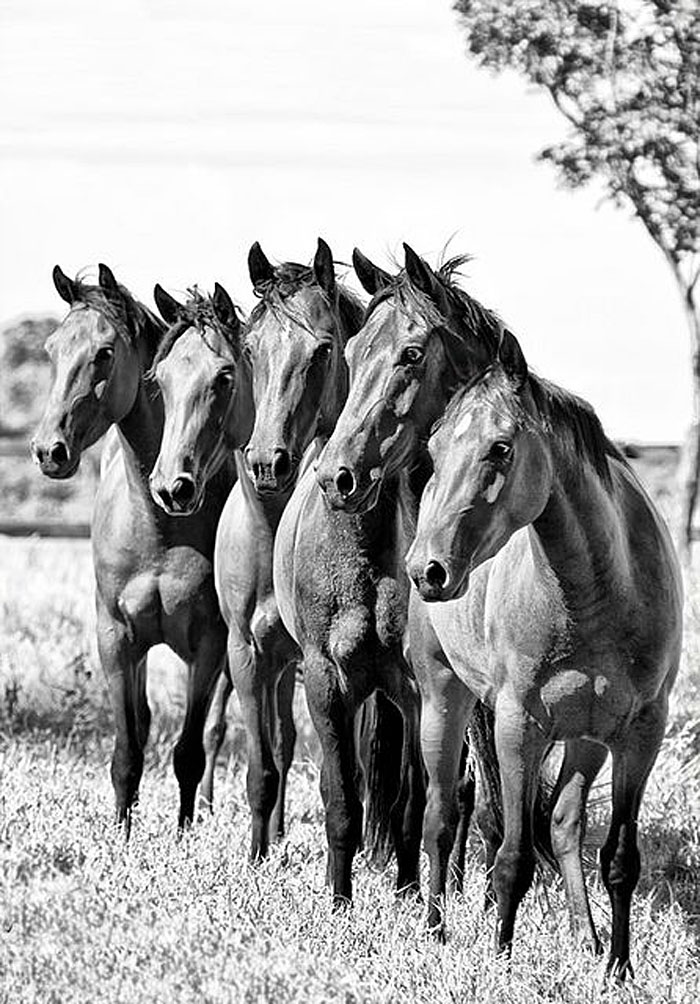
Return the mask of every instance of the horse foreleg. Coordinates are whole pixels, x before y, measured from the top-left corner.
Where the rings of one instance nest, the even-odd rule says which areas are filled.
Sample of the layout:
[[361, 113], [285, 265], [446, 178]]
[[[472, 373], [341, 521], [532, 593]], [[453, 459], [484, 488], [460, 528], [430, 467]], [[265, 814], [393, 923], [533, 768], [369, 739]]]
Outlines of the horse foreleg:
[[595, 953], [599, 954], [601, 950], [590, 909], [581, 860], [581, 851], [585, 828], [585, 809], [590, 789], [607, 756], [607, 750], [599, 744], [583, 739], [567, 740], [565, 754], [552, 796], [551, 839], [553, 851], [557, 859], [564, 882], [572, 929], [574, 936], [589, 943]]
[[419, 889], [419, 863], [422, 828], [426, 801], [424, 767], [420, 744], [420, 698], [415, 681], [409, 675], [407, 666], [398, 665], [394, 683], [387, 693], [401, 712], [403, 720], [403, 733], [401, 771], [401, 786], [391, 812], [392, 835], [397, 861], [397, 878], [396, 889], [398, 894], [416, 893]]
[[352, 898], [352, 863], [361, 841], [362, 831], [362, 807], [357, 788], [357, 767], [354, 737], [354, 709], [347, 703], [340, 692], [335, 667], [319, 653], [305, 657], [304, 675], [307, 704], [322, 747], [321, 792], [326, 814], [326, 829], [329, 851], [329, 875], [332, 884], [334, 907], [339, 907], [350, 902]]
[[462, 892], [463, 888], [466, 853], [466, 848], [469, 826], [474, 811], [476, 792], [476, 780], [474, 770], [469, 761], [469, 744], [466, 735], [462, 745], [459, 767], [459, 778], [456, 791], [458, 819], [453, 849], [450, 858], [448, 876], [450, 892]]
[[504, 838], [495, 858], [493, 876], [499, 918], [498, 947], [500, 951], [509, 950], [512, 943], [517, 909], [533, 880], [535, 863], [532, 817], [541, 761], [548, 744], [545, 738], [535, 723], [514, 698], [502, 690], [496, 699], [496, 716], [495, 737], [503, 797]]
[[293, 758], [296, 739], [296, 729], [293, 713], [293, 707], [296, 679], [296, 663], [288, 663], [279, 678], [272, 684], [273, 693], [271, 705], [274, 709], [273, 717], [274, 755], [279, 777], [277, 797], [271, 816], [269, 828], [269, 840], [275, 841], [283, 838], [285, 831], [285, 808], [287, 777]]
[[223, 668], [216, 685], [207, 720], [204, 733], [205, 767], [200, 786], [200, 809], [213, 811], [213, 792], [216, 761], [224, 740], [227, 728], [226, 719], [228, 702], [233, 689], [227, 662]]
[[138, 790], [143, 770], [145, 745], [147, 741], [151, 717], [146, 695], [146, 655], [130, 637], [125, 625], [112, 617], [98, 597], [97, 612], [97, 634], [99, 657], [108, 682], [115, 723], [115, 743], [111, 766], [111, 775], [115, 796], [117, 822], [124, 825], [126, 837], [130, 835], [133, 805], [138, 801]]
[[637, 844], [637, 818], [645, 784], [658, 752], [664, 733], [667, 712], [665, 701], [647, 707], [636, 717], [624, 738], [624, 742], [613, 748], [612, 817], [609, 833], [600, 853], [601, 875], [612, 905], [612, 935], [608, 972], [622, 980], [632, 972], [629, 958], [630, 940], [630, 909], [632, 895], [640, 874], [640, 857]]
[[220, 674], [224, 658], [225, 636], [223, 626], [216, 626], [202, 637], [189, 668], [186, 711], [182, 731], [174, 750], [173, 762], [180, 793], [180, 804], [178, 824], [180, 830], [191, 824], [194, 814], [196, 791], [205, 769], [205, 754], [203, 742], [203, 733], [214, 688]]
[[246, 743], [248, 762], [246, 781], [247, 794], [251, 817], [251, 834], [250, 857], [252, 861], [259, 861], [267, 855], [269, 844], [269, 827], [270, 819], [278, 794], [279, 774], [274, 760], [271, 737], [273, 706], [266, 682], [264, 669], [253, 647], [240, 633], [233, 624], [229, 630], [228, 653], [230, 672], [239, 700], [242, 719], [246, 734]]

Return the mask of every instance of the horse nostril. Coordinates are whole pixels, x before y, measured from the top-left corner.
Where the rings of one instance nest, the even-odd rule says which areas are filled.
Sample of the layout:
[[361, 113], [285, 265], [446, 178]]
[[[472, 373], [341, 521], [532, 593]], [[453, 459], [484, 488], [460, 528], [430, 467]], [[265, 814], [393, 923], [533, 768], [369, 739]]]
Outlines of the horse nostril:
[[60, 466], [64, 464], [68, 461], [69, 457], [68, 451], [66, 445], [59, 441], [51, 446], [48, 453], [50, 460], [56, 465]]
[[427, 564], [424, 571], [425, 580], [428, 585], [433, 588], [444, 589], [449, 579], [447, 571], [441, 563], [435, 560], [430, 560]]
[[195, 494], [195, 488], [194, 481], [189, 477], [180, 476], [174, 480], [170, 490], [170, 495], [173, 502], [180, 506], [185, 506], [191, 502]]
[[355, 492], [356, 484], [353, 473], [348, 469], [344, 467], [340, 468], [335, 478], [335, 486], [341, 497], [347, 499]]
[[272, 468], [273, 477], [278, 480], [286, 478], [291, 471], [291, 457], [287, 450], [277, 448], [274, 452], [274, 458]]

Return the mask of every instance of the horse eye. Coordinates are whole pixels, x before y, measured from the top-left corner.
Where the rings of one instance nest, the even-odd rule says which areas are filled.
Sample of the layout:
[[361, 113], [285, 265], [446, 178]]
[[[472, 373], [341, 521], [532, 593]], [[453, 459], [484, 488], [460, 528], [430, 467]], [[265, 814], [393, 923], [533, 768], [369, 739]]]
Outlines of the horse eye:
[[332, 351], [332, 344], [329, 342], [321, 342], [316, 351], [316, 355], [319, 359], [323, 360], [327, 360], [330, 356]]
[[403, 350], [401, 357], [401, 364], [405, 366], [412, 366], [419, 365], [422, 361], [424, 357], [424, 352], [419, 346], [409, 346]]
[[114, 349], [110, 346], [103, 346], [95, 353], [95, 365], [104, 365], [110, 363], [114, 355]]
[[216, 377], [216, 383], [217, 387], [224, 389], [230, 386], [234, 379], [234, 374], [233, 370], [221, 370]]
[[513, 448], [511, 444], [505, 441], [496, 441], [491, 447], [489, 454], [489, 459], [497, 461], [504, 461], [510, 459], [513, 451]]

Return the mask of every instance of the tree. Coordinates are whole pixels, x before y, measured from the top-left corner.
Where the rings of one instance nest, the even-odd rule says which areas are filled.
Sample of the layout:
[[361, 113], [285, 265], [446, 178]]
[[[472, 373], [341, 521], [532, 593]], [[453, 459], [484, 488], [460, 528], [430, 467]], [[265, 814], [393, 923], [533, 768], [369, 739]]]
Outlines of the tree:
[[693, 408], [684, 469], [680, 547], [689, 554], [700, 473], [700, 153], [700, 3], [696, 0], [623, 0], [619, 3], [582, 3], [575, 0], [517, 0], [457, 0], [454, 6], [466, 35], [467, 49], [480, 65], [498, 73], [511, 68], [547, 92], [571, 128], [567, 139], [539, 152], [539, 158], [552, 164], [563, 184], [574, 189], [596, 180], [613, 204], [631, 207], [671, 268], [679, 290], [691, 337], [693, 386]]

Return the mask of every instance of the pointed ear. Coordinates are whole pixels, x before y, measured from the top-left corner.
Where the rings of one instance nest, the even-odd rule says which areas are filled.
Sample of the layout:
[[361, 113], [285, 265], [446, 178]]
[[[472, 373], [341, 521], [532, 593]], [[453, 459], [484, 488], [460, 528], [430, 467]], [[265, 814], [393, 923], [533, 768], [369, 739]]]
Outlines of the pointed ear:
[[428, 297], [435, 299], [437, 290], [437, 280], [430, 266], [408, 245], [405, 243], [403, 244], [405, 255], [405, 269], [411, 283]]
[[172, 326], [180, 319], [182, 306], [177, 300], [164, 290], [160, 284], [156, 284], [153, 293], [154, 298], [157, 308], [166, 324]]
[[274, 278], [274, 268], [265, 255], [259, 243], [256, 241], [251, 247], [248, 256], [249, 275], [254, 288], [267, 282]]
[[323, 239], [319, 237], [317, 249], [314, 259], [313, 266], [313, 271], [317, 283], [329, 298], [333, 295], [335, 288], [335, 275], [333, 257], [330, 247]]
[[212, 299], [215, 314], [219, 321], [237, 335], [240, 329], [240, 320], [231, 297], [222, 285], [216, 282], [214, 288], [214, 292]]
[[503, 329], [499, 343], [498, 354], [498, 359], [507, 375], [519, 386], [523, 385], [528, 375], [528, 366], [518, 341], [514, 335], [507, 329]]
[[111, 270], [107, 265], [100, 263], [98, 267], [98, 281], [101, 288], [107, 292], [118, 295], [119, 293], [119, 286]]
[[75, 283], [68, 277], [64, 273], [58, 264], [54, 268], [52, 274], [54, 285], [60, 297], [70, 305], [77, 299], [77, 288]]
[[373, 296], [390, 284], [392, 279], [391, 275], [372, 263], [358, 248], [355, 248], [352, 255], [353, 265], [358, 278], [365, 291]]

